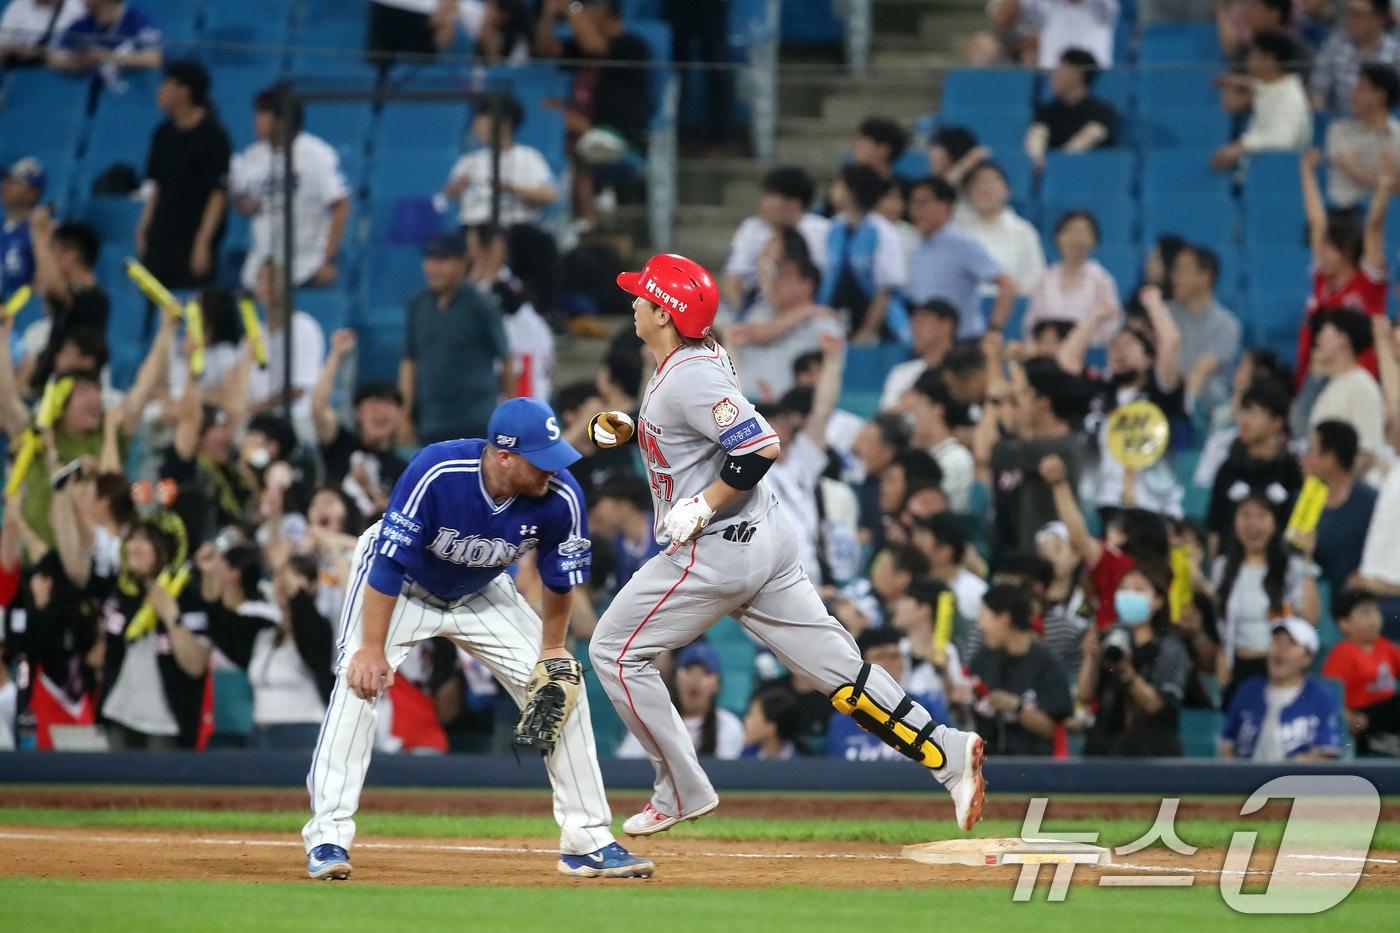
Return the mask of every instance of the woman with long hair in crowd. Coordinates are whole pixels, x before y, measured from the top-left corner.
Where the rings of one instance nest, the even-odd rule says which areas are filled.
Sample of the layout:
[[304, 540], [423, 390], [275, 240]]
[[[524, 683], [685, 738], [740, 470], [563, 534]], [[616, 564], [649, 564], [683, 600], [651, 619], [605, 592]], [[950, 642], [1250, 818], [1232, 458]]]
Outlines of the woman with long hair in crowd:
[[1224, 544], [1224, 553], [1215, 561], [1212, 576], [1217, 606], [1221, 608], [1222, 649], [1216, 670], [1222, 687], [1222, 708], [1227, 708], [1237, 685], [1250, 677], [1267, 674], [1267, 657], [1272, 640], [1274, 620], [1292, 615], [1316, 625], [1320, 611], [1315, 572], [1302, 557], [1289, 555], [1272, 502], [1262, 494], [1251, 494], [1236, 507], [1232, 530]]
[[[123, 542], [121, 572], [114, 578], [93, 577], [92, 584], [108, 591], [99, 611], [104, 698], [100, 713], [107, 726], [108, 742], [115, 748], [141, 748], [198, 747], [208, 738], [205, 711], [210, 646], [202, 633], [198, 634], [190, 627], [203, 627], [202, 613], [182, 611], [181, 604], [158, 579], [162, 571], [178, 563], [180, 545], [172, 522], [134, 524]], [[153, 624], [143, 625], [141, 608], [148, 604], [154, 612]]]

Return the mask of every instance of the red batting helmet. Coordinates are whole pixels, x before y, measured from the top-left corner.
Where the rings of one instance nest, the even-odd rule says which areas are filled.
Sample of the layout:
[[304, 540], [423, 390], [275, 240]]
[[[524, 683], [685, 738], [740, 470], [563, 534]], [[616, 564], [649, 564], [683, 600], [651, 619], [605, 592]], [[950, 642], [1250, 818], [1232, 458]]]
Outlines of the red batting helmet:
[[710, 273], [696, 261], [674, 254], [659, 254], [652, 257], [640, 273], [625, 272], [617, 276], [617, 284], [625, 291], [648, 301], [669, 312], [678, 332], [687, 338], [700, 339], [708, 336], [719, 306], [719, 290]]

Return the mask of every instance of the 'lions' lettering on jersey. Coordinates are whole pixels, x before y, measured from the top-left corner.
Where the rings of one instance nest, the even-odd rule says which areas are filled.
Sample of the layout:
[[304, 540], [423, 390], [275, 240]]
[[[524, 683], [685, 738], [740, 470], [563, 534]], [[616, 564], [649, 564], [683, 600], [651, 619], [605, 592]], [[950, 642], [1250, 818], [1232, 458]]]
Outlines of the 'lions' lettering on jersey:
[[486, 442], [480, 438], [432, 444], [418, 454], [396, 484], [378, 534], [368, 582], [379, 592], [397, 596], [407, 577], [440, 598], [452, 600], [478, 591], [527, 551], [538, 550], [538, 568], [545, 584], [559, 593], [588, 580], [592, 553], [582, 492], [568, 471], [560, 471], [549, 483], [549, 493], [539, 498], [519, 496], [498, 504], [487, 493], [481, 475], [481, 461]]

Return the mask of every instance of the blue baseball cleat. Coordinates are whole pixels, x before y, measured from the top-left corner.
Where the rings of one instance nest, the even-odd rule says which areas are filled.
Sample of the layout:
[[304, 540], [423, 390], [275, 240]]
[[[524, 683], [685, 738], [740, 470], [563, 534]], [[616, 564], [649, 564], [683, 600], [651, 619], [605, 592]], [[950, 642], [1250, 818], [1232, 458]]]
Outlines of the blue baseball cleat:
[[343, 847], [332, 844], [323, 844], [313, 848], [307, 856], [307, 873], [310, 878], [317, 880], [349, 880], [351, 873], [351, 866], [348, 854]]
[[632, 855], [616, 841], [591, 853], [583, 855], [561, 854], [557, 867], [561, 874], [577, 877], [645, 878], [652, 877], [655, 863]]

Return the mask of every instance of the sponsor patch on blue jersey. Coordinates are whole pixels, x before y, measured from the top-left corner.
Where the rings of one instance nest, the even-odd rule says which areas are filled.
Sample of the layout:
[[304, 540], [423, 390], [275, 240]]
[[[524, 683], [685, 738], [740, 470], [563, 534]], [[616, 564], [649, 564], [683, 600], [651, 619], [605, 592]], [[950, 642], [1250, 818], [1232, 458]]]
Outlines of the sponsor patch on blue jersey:
[[750, 418], [728, 430], [720, 436], [720, 443], [724, 450], [730, 451], [745, 442], [761, 435], [763, 429], [757, 419]]

